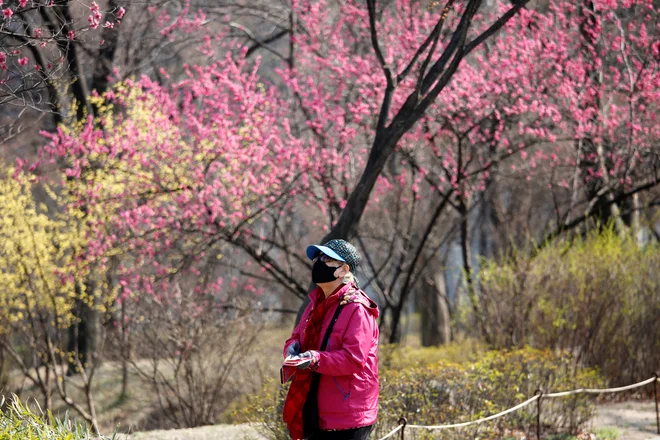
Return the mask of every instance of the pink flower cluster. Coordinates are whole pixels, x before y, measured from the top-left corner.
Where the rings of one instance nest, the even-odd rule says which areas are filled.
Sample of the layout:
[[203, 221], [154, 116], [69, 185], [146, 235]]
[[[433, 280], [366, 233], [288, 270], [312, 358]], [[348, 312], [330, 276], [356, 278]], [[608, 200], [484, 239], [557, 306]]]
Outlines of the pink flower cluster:
[[100, 10], [99, 6], [95, 1], [91, 3], [90, 10], [90, 14], [88, 17], [88, 21], [91, 28], [94, 29], [98, 28], [99, 25], [102, 18], [102, 14]]

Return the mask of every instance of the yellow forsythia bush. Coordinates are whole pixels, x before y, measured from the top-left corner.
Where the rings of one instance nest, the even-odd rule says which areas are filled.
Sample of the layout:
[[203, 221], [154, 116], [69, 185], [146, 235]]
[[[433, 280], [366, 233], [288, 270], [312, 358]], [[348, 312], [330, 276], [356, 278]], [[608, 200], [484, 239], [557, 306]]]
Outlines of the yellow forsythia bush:
[[[115, 291], [103, 275], [101, 266], [85, 259], [90, 234], [86, 220], [92, 215], [73, 208], [67, 186], [54, 188], [46, 182], [35, 182], [23, 173], [13, 174], [13, 169], [5, 169], [0, 178], [0, 205], [3, 209], [0, 221], [0, 332], [3, 352], [7, 358], [29, 369], [45, 363], [53, 371], [62, 368], [62, 363], [72, 363], [76, 353], [67, 351], [67, 329], [76, 322], [76, 307], [84, 304], [103, 314], [112, 302]], [[95, 288], [88, 288], [93, 279]]]
[[[48, 323], [62, 328], [68, 326], [72, 317], [71, 310], [74, 304], [73, 299], [77, 295], [74, 278], [66, 274], [72, 267], [72, 259], [82, 244], [74, 222], [56, 213], [45, 202], [37, 203], [33, 194], [33, 185], [24, 175], [12, 176], [12, 170], [5, 170], [4, 176], [0, 176], [0, 205], [4, 209], [0, 220], [0, 256], [0, 292], [0, 335], [10, 333], [12, 328], [26, 327], [30, 325], [27, 316], [41, 310], [49, 310], [44, 314], [59, 322]], [[43, 190], [51, 200], [54, 207], [58, 197], [44, 185]]]

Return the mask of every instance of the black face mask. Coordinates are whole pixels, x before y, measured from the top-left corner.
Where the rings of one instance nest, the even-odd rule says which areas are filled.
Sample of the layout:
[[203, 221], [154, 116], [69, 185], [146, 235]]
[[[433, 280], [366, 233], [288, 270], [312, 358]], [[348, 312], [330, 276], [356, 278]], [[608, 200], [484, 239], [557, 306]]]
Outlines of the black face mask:
[[314, 264], [312, 268], [312, 282], [316, 284], [321, 283], [326, 283], [335, 281], [338, 278], [334, 276], [335, 271], [337, 271], [338, 267], [331, 267], [326, 264], [319, 259]]

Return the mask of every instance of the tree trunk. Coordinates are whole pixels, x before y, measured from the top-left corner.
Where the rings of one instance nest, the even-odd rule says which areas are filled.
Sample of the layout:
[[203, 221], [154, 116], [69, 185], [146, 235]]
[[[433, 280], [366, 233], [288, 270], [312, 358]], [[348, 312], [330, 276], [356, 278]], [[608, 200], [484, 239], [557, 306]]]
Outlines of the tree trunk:
[[[451, 43], [426, 72], [426, 67], [418, 79], [421, 89], [412, 92], [397, 112], [390, 117], [390, 107], [392, 95], [396, 87], [387, 73], [388, 84], [378, 117], [378, 126], [374, 134], [374, 139], [366, 165], [356, 186], [351, 192], [337, 222], [323, 239], [322, 243], [332, 239], [341, 238], [349, 241], [355, 237], [359, 224], [376, 182], [387, 162], [394, 152], [399, 140], [423, 117], [430, 106], [449, 83], [460, 64], [461, 60], [498, 30], [530, 0], [522, 0], [514, 4], [505, 15], [486, 31], [467, 43], [467, 32], [474, 16], [481, 6], [482, 0], [470, 0], [466, 6], [466, 10], [459, 15], [459, 24], [453, 32]], [[401, 307], [392, 310], [392, 315], [395, 320], [401, 315]], [[377, 42], [374, 25], [372, 29], [372, 40]], [[382, 67], [385, 73], [390, 71], [383, 61]], [[396, 330], [392, 337], [396, 339]], [[374, 44], [374, 50], [379, 51]], [[304, 310], [305, 304], [300, 309]]]
[[121, 401], [125, 400], [128, 396], [129, 368], [129, 363], [131, 355], [130, 339], [130, 334], [126, 326], [126, 301], [124, 300], [121, 304], [121, 322], [120, 326], [121, 330], [121, 346], [120, 350], [121, 356], [122, 378], [121, 389], [119, 399]]
[[388, 343], [393, 344], [400, 344], [402, 336], [401, 324], [402, 308], [397, 306], [396, 306], [391, 309], [391, 320], [389, 324], [389, 334]]
[[[92, 354], [97, 350], [97, 336], [99, 328], [99, 315], [97, 310], [91, 305], [80, 298], [81, 293], [78, 287], [75, 289], [79, 296], [75, 301], [74, 311], [75, 321], [69, 328], [69, 334], [67, 350], [74, 355], [79, 357], [80, 363], [84, 366], [89, 364], [93, 357]], [[77, 373], [77, 365], [75, 361], [71, 361], [68, 365], [67, 373], [68, 377]], [[94, 284], [88, 281], [85, 286], [87, 295], [93, 295]]]
[[424, 280], [420, 292], [421, 296], [420, 300], [421, 312], [421, 342], [423, 347], [437, 346], [449, 343], [451, 339], [450, 320], [450, 316], [447, 301], [445, 280], [443, 273], [438, 273]]
[[490, 344], [492, 340], [491, 336], [486, 327], [484, 321], [481, 311], [477, 290], [474, 281], [474, 276], [471, 262], [472, 258], [470, 246], [471, 242], [469, 230], [470, 225], [468, 212], [470, 211], [462, 199], [459, 205], [459, 211], [462, 216], [460, 231], [460, 242], [462, 253], [462, 263], [465, 281], [465, 285], [468, 295], [478, 327], [486, 343]]
[[[91, 89], [96, 91], [100, 95], [106, 92], [109, 86], [109, 78], [112, 72], [119, 37], [119, 33], [116, 29], [108, 28], [104, 28], [101, 37], [104, 42], [100, 49], [96, 60], [96, 64], [92, 73]], [[117, 0], [109, 0], [107, 6], [108, 10], [114, 10], [118, 8]], [[94, 107], [95, 116], [98, 116], [98, 108]]]
[[632, 209], [631, 220], [630, 222], [633, 233], [636, 240], [639, 240], [639, 233], [641, 229], [640, 216], [640, 212], [641, 208], [639, 198], [639, 194], [634, 194], [632, 197]]

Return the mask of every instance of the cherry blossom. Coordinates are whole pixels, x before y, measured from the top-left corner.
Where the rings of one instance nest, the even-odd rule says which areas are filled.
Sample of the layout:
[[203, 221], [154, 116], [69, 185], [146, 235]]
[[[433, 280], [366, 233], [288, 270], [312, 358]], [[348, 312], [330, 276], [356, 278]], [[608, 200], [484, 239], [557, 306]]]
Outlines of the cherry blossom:
[[[64, 161], [80, 205], [95, 213], [87, 258], [103, 261], [113, 255], [123, 255], [120, 276], [125, 292], [167, 292], [174, 275], [195, 280], [202, 292], [220, 289], [217, 261], [239, 260], [223, 256], [231, 250], [259, 263], [263, 272], [288, 287], [304, 291], [307, 283], [295, 279], [277, 260], [288, 251], [278, 240], [280, 222], [304, 209], [307, 224], [325, 232], [334, 226], [367, 163], [386, 83], [371, 46], [367, 9], [358, 1], [293, 1], [297, 22], [291, 36], [292, 57], [276, 69], [276, 78], [260, 76], [260, 64], [245, 60], [245, 51], [226, 46], [205, 65], [185, 66], [187, 78], [164, 86], [147, 77], [118, 85], [102, 98], [113, 110], [98, 120], [91, 118], [79, 133], [60, 128], [44, 151], [51, 161]], [[399, 142], [391, 169], [379, 176], [368, 209], [388, 215], [380, 201], [397, 188], [410, 187], [411, 195], [402, 202], [435, 202], [445, 197], [457, 206], [485, 191], [499, 164], [511, 161], [498, 171], [527, 182], [557, 175], [549, 184], [552, 189], [598, 194], [603, 188], [626, 192], [649, 177], [660, 128], [657, 120], [659, 96], [657, 12], [648, 0], [601, 1], [589, 12], [569, 1], [552, 1], [546, 11], [524, 9], [490, 41], [462, 63], [446, 88]], [[439, 7], [420, 11], [418, 2], [399, 0], [383, 10], [378, 25], [386, 65], [400, 73], [444, 13]], [[156, 8], [152, 9], [164, 35], [199, 27], [206, 19], [202, 12], [192, 16], [188, 9], [175, 18]], [[391, 115], [403, 107], [418, 85], [413, 74], [403, 79], [392, 96]], [[509, 6], [503, 4], [474, 25], [474, 33], [481, 31]], [[89, 22], [99, 24], [98, 6], [93, 3]], [[239, 288], [239, 280], [221, 285], [223, 289]], [[638, 9], [633, 18], [622, 13], [630, 6]], [[246, 282], [245, 290], [259, 292], [258, 287]], [[213, 54], [208, 36], [204, 53]], [[244, 265], [242, 272], [263, 275]], [[455, 25], [456, 13], [450, 13], [449, 25]], [[262, 251], [267, 241], [272, 253]]]

